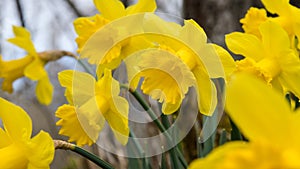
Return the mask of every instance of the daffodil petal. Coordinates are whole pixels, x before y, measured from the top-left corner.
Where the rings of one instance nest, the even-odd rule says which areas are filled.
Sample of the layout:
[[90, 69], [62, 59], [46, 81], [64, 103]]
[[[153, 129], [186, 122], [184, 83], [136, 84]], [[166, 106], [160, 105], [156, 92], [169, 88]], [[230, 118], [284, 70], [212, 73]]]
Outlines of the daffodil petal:
[[[225, 167], [226, 161], [227, 163], [229, 162], [226, 157], [231, 153], [237, 153], [242, 150], [249, 149], [249, 147], [247, 143], [239, 141], [235, 141], [235, 142], [226, 143], [226, 144], [219, 147], [215, 149], [210, 153], [209, 153], [207, 157], [195, 160], [190, 164], [188, 168], [191, 169], [233, 169], [231, 168]], [[230, 162], [233, 163], [234, 163], [234, 161]]]
[[7, 146], [12, 143], [12, 141], [8, 134], [5, 132], [4, 131], [1, 127], [0, 129], [0, 149], [6, 146]]
[[[181, 26], [179, 24], [172, 22], [167, 22], [158, 16], [153, 14], [147, 13], [147, 15], [145, 15], [146, 18], [140, 21], [143, 21], [143, 28], [145, 32], [150, 33], [157, 33], [158, 35], [162, 35], [159, 37], [162, 38], [166, 36], [174, 37], [179, 36], [179, 31], [181, 30]], [[159, 40], [159, 38], [156, 39]], [[170, 43], [169, 41], [168, 43]], [[170, 46], [172, 46], [171, 44]]]
[[225, 41], [227, 46], [233, 53], [241, 55], [247, 58], [248, 57], [253, 59], [256, 61], [258, 61], [265, 57], [263, 46], [263, 45], [261, 42], [255, 35], [242, 33], [238, 32], [232, 32], [234, 33], [227, 34], [225, 37]]
[[279, 77], [277, 78], [272, 79], [272, 83], [270, 84], [272, 84], [272, 88], [276, 89], [277, 90], [281, 93], [285, 93], [286, 91], [284, 89], [283, 83], [281, 82]]
[[[206, 34], [203, 29], [203, 28], [198, 25], [193, 19], [189, 19], [191, 20], [185, 20], [184, 23], [185, 23], [184, 25], [180, 31], [180, 37], [184, 39], [185, 41], [189, 41], [192, 44], [197, 44], [202, 45], [206, 43], [207, 42], [207, 38]], [[198, 33], [195, 33], [196, 32]]]
[[107, 121], [112, 129], [116, 138], [122, 145], [126, 145], [128, 141], [129, 132], [128, 119], [128, 114], [129, 106], [127, 100], [123, 98], [119, 97], [115, 97], [114, 99], [113, 97], [113, 104], [115, 104], [110, 106], [114, 107], [116, 107], [115, 108], [108, 112], [104, 113], [104, 116]]
[[123, 16], [125, 16], [125, 8], [122, 2], [118, 0], [109, 0], [111, 1], [103, 0], [94, 0], [94, 3], [96, 7], [103, 17], [107, 19], [112, 20], [119, 18]]
[[[296, 36], [298, 40], [297, 48], [300, 49], [300, 41], [299, 43], [300, 35], [300, 23], [296, 23], [295, 28], [294, 28]], [[299, 13], [298, 16], [300, 15]]]
[[36, 95], [39, 102], [43, 104], [48, 105], [52, 102], [53, 94], [53, 85], [52, 85], [48, 76], [46, 76], [38, 80], [36, 87]]
[[284, 86], [285, 91], [283, 92], [291, 92], [295, 94], [299, 99], [300, 97], [299, 79], [300, 75], [300, 61], [298, 55], [294, 55], [296, 54], [291, 50], [290, 51], [286, 51], [284, 57], [283, 57], [279, 60], [281, 65], [282, 65], [281, 68], [282, 69], [281, 73], [277, 78], [283, 87]]
[[10, 93], [13, 92], [13, 88], [12, 84], [15, 80], [24, 76], [24, 69], [32, 62], [33, 58], [32, 56], [28, 55], [24, 57], [23, 58], [9, 61], [3, 61], [1, 55], [0, 58], [0, 68], [1, 66], [0, 73], [0, 77], [3, 78], [4, 78], [4, 80], [2, 84], [2, 90], [6, 91]]
[[87, 73], [71, 70], [66, 70], [59, 73], [58, 74], [58, 79], [61, 85], [66, 88], [66, 94], [69, 96], [67, 100], [72, 101], [73, 104], [78, 105], [82, 105], [88, 100], [92, 97], [95, 96], [95, 84], [96, 82], [94, 77]]
[[80, 121], [81, 126], [85, 132], [94, 143], [98, 139], [99, 133], [103, 128], [105, 123], [105, 120], [103, 115], [107, 110], [106, 111], [108, 104], [105, 100], [99, 100], [102, 102], [99, 102], [98, 96], [94, 97], [93, 97], [86, 102], [78, 108], [76, 112], [78, 117], [79, 123]]
[[47, 74], [47, 73], [45, 69], [44, 70], [45, 61], [44, 61], [40, 59], [36, 59], [26, 67], [24, 71], [24, 75], [32, 80], [38, 80], [48, 75]]
[[119, 82], [112, 77], [112, 75], [111, 70], [105, 68], [103, 77], [100, 78], [97, 82], [96, 93], [100, 94], [104, 94], [105, 92], [105, 96], [108, 96], [108, 98], [116, 96], [118, 96], [120, 92], [120, 89]]
[[61, 128], [59, 132], [59, 134], [64, 135], [69, 137], [69, 141], [71, 142], [75, 141], [78, 146], [81, 146], [86, 144], [88, 145], [92, 145], [94, 142], [86, 133], [82, 127], [77, 117], [76, 110], [74, 106], [66, 105], [62, 105], [64, 106], [60, 106], [55, 113], [56, 117], [60, 118], [60, 120], [55, 124], [62, 127]]
[[137, 3], [126, 8], [126, 13], [127, 15], [139, 13], [146, 12], [154, 12], [156, 9], [156, 2], [153, 0], [139, 0]]
[[169, 115], [172, 114], [178, 110], [179, 110], [180, 106], [182, 102], [182, 100], [178, 100], [177, 102], [173, 103], [164, 102], [162, 106], [162, 111], [165, 115]]
[[195, 77], [197, 82], [196, 91], [197, 89], [198, 105], [199, 111], [203, 114], [209, 116], [211, 116], [215, 109], [217, 104], [217, 93], [216, 88], [214, 84], [210, 79], [207, 73], [204, 69], [200, 67], [196, 67], [193, 71]]
[[300, 98], [300, 86], [299, 88], [300, 80], [300, 66], [297, 72], [282, 72], [279, 78], [280, 81], [286, 89], [294, 94], [299, 98]]
[[[293, 131], [291, 128], [292, 116], [291, 118], [292, 113], [287, 102], [283, 96], [279, 93], [269, 87], [262, 81], [254, 77], [247, 74], [237, 74], [231, 81], [230, 85], [227, 85], [226, 102], [226, 108], [228, 113], [233, 120], [249, 140], [252, 141], [270, 142], [275, 145], [279, 145], [283, 144], [287, 145], [289, 144], [286, 138], [288, 138], [293, 135]], [[267, 117], [267, 121], [263, 118], [261, 117]], [[285, 124], [283, 125], [273, 125], [275, 124]]]
[[267, 10], [273, 14], [285, 15], [287, 12], [289, 8], [289, 0], [276, 0], [276, 2], [275, 2], [271, 0], [262, 0], [262, 2]]
[[236, 65], [234, 60], [232, 56], [223, 48], [222, 47], [215, 44], [213, 44], [214, 47], [222, 63], [225, 74], [227, 78], [236, 70]]
[[21, 140], [26, 139], [24, 140], [30, 139], [32, 131], [32, 125], [30, 117], [27, 114], [22, 108], [11, 103], [2, 98], [0, 98], [0, 117], [2, 121], [6, 131], [12, 139], [13, 140]]
[[7, 61], [2, 60], [1, 54], [0, 56], [0, 64], [1, 68], [0, 73], [0, 77], [11, 79], [15, 79], [14, 80], [23, 76], [24, 73], [24, 69], [31, 63], [34, 58], [32, 56], [28, 55], [27, 55], [24, 57], [19, 59]]
[[[261, 25], [259, 28], [260, 31], [262, 35], [262, 42], [265, 50], [268, 51], [274, 55], [272, 56], [275, 56], [283, 52], [285, 52], [289, 50], [290, 46], [290, 41], [287, 32], [279, 25], [274, 22], [268, 21], [266, 22], [261, 24]], [[276, 35], [276, 38], [274, 38], [274, 35]], [[256, 52], [260, 52], [262, 51], [258, 51]]]
[[109, 21], [102, 16], [101, 16], [98, 14], [94, 15], [96, 16], [90, 17], [81, 17], [76, 19], [73, 24], [76, 32], [78, 35], [77, 39], [76, 37], [76, 42], [78, 46], [78, 53], [80, 53], [85, 44], [90, 37], [99, 29], [108, 23]]
[[27, 144], [28, 148], [26, 153], [29, 161], [28, 168], [33, 169], [47, 169], [52, 161], [54, 157], [54, 150], [55, 150], [53, 141], [50, 135], [47, 133], [43, 131], [40, 131], [35, 137], [31, 139], [31, 141]]
[[13, 30], [16, 37], [7, 40], [10, 42], [18, 46], [23, 49], [29, 53], [29, 55], [33, 56], [37, 56], [37, 54], [33, 44], [30, 38], [30, 34], [25, 28], [16, 26], [13, 26]]
[[19, 145], [15, 143], [13, 143], [6, 147], [0, 149], [0, 159], [1, 157], [0, 164], [1, 168], [6, 169], [26, 169], [28, 164], [28, 161], [26, 155]]

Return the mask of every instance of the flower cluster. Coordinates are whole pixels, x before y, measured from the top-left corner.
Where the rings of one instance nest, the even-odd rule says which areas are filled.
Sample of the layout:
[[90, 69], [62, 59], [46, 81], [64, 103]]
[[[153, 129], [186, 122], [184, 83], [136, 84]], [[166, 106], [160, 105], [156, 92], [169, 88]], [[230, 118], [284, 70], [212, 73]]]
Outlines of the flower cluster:
[[[129, 100], [121, 91], [121, 87], [131, 93], [149, 115], [166, 138], [167, 144], [174, 145], [169, 152], [173, 168], [218, 168], [222, 169], [255, 168], [269, 169], [274, 168], [300, 168], [300, 151], [298, 130], [300, 129], [298, 104], [292, 104], [299, 101], [300, 95], [300, 19], [300, 9], [292, 5], [286, 0], [261, 0], [266, 9], [250, 8], [244, 18], [240, 20], [244, 32], [235, 32], [225, 35], [225, 43], [230, 52], [244, 57], [235, 61], [228, 51], [217, 44], [209, 43], [205, 31], [193, 19], [185, 20], [180, 23], [167, 21], [155, 12], [156, 4], [154, 0], [140, 0], [135, 4], [126, 8], [120, 0], [94, 0], [94, 5], [100, 13], [93, 16], [77, 18], [74, 22], [74, 27], [77, 34], [78, 58], [72, 53], [60, 50], [36, 52], [30, 33], [25, 28], [13, 26], [15, 37], [7, 40], [26, 51], [27, 55], [20, 59], [5, 61], [0, 57], [0, 78], [3, 78], [2, 90], [13, 93], [13, 81], [24, 76], [37, 82], [35, 93], [40, 104], [48, 105], [52, 102], [53, 88], [44, 66], [50, 61], [55, 61], [63, 56], [72, 56], [82, 64], [86, 72], [75, 70], [65, 70], [58, 73], [58, 80], [61, 86], [65, 88], [65, 97], [68, 103], [57, 108], [55, 115], [58, 119], [55, 125], [60, 126], [59, 134], [69, 137], [68, 141], [77, 144], [55, 145], [49, 134], [43, 131], [31, 139], [32, 129], [31, 119], [23, 109], [0, 98], [0, 119], [4, 127], [0, 129], [0, 168], [37, 169], [47, 169], [54, 158], [54, 149], [62, 147], [90, 157], [90, 153], [85, 153], [80, 147], [86, 145], [90, 146], [100, 139], [100, 134], [107, 122], [116, 140], [125, 147], [131, 137], [135, 137], [129, 120], [130, 106]], [[195, 160], [188, 165], [172, 137], [172, 133], [166, 130], [170, 127], [168, 115], [177, 115], [191, 87], [196, 90], [198, 114], [203, 118], [215, 118], [215, 113], [224, 111], [219, 104], [225, 103], [225, 110], [231, 123], [230, 127], [241, 136], [239, 141], [230, 140], [226, 143], [215, 148], [206, 156]], [[139, 92], [150, 97], [160, 103], [161, 119], [159, 119]], [[125, 84], [112, 75], [123, 65], [126, 69]], [[93, 156], [91, 159], [104, 168], [111, 168], [110, 165]], [[226, 88], [224, 98], [218, 87]], [[225, 83], [222, 87], [217, 83], [220, 79]], [[209, 139], [216, 139], [214, 132]], [[277, 16], [268, 16], [266, 11]], [[197, 137], [199, 142], [201, 134], [197, 133]], [[83, 59], [87, 59], [87, 63], [80, 62]], [[201, 144], [197, 143], [201, 147], [208, 148]], [[141, 146], [135, 142], [137, 148]], [[233, 138], [233, 132], [229, 137]]]

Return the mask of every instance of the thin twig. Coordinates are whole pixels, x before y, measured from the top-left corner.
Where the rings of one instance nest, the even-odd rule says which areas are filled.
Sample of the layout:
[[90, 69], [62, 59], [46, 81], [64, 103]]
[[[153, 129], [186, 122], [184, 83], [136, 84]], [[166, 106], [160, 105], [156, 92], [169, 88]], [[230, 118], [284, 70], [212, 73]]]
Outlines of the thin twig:
[[66, 1], [75, 14], [79, 17], [80, 17], [84, 16], [76, 7], [72, 1], [73, 0], [66, 0]]
[[25, 27], [25, 19], [23, 14], [22, 7], [20, 1], [21, 0], [16, 0], [16, 3], [19, 15], [20, 20], [22, 27]]

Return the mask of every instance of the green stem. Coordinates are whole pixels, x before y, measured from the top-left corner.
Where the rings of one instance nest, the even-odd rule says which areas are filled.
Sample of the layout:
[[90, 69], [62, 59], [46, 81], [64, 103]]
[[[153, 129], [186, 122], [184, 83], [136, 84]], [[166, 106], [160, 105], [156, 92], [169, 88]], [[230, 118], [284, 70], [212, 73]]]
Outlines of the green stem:
[[[172, 139], [170, 135], [166, 130], [165, 128], [159, 120], [158, 120], [156, 115], [143, 98], [137, 91], [130, 89], [129, 90], [130, 92], [136, 99], [148, 114], [154, 122], [158, 127], [161, 132], [166, 136], [167, 140], [169, 143], [173, 143]], [[173, 147], [175, 148], [177, 154], [180, 161], [185, 168], [189, 167], [188, 166], [187, 163], [184, 158], [184, 157], [177, 147], [178, 146]], [[125, 85], [121, 85], [121, 87], [125, 88]]]
[[70, 150], [76, 153], [81, 155], [87, 159], [93, 162], [98, 166], [104, 169], [114, 169], [114, 167], [112, 165], [105, 161], [99, 158], [95, 155], [73, 144], [60, 140], [54, 140], [55, 149], [59, 149]]
[[[170, 151], [171, 157], [171, 158], [173, 166], [172, 168], [177, 169], [179, 169], [179, 163], [178, 158], [176, 154], [176, 147], [178, 146], [173, 147]], [[170, 123], [167, 116], [163, 114], [161, 116], [162, 122], [166, 128], [169, 128], [170, 127]]]
[[114, 169], [113, 166], [105, 161], [102, 160], [93, 154], [77, 146], [75, 146], [74, 149], [72, 149], [70, 150], [79, 154], [93, 162], [100, 167], [104, 168], [105, 169]]
[[[140, 144], [137, 140], [133, 139], [132, 140], [135, 146], [139, 153], [139, 156], [140, 154], [143, 158], [145, 154]], [[130, 131], [129, 136], [133, 138], [136, 138], [136, 136], [133, 131]]]
[[231, 132], [231, 139], [232, 141], [237, 140], [243, 140], [242, 135], [238, 128], [232, 120], [233, 119], [229, 118], [232, 129]]
[[83, 67], [86, 72], [92, 75], [94, 75], [93, 71], [82, 61], [84, 60], [78, 59], [78, 63]]

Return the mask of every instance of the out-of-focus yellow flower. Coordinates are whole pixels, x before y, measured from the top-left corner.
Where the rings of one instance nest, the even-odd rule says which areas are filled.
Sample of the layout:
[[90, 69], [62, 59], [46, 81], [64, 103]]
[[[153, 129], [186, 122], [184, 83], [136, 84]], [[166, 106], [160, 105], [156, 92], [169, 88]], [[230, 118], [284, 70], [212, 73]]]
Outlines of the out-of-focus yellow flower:
[[0, 58], [0, 78], [4, 78], [4, 80], [2, 84], [2, 90], [12, 93], [13, 91], [13, 87], [12, 85], [15, 80], [24, 76], [24, 71], [27, 65], [31, 63], [33, 61], [33, 57], [29, 55], [28, 55], [23, 58], [15, 60], [9, 61], [3, 61], [1, 55]]
[[4, 129], [0, 128], [0, 168], [3, 169], [49, 169], [49, 166], [52, 161], [54, 157], [54, 144], [52, 139], [50, 135], [44, 131], [40, 131], [36, 136], [31, 139], [32, 127], [32, 123], [30, 118], [25, 111], [21, 108], [7, 101], [0, 97], [0, 117], [4, 126]]
[[13, 92], [12, 84], [15, 80], [25, 75], [27, 77], [32, 80], [37, 81], [36, 91], [36, 95], [39, 102], [46, 105], [50, 104], [52, 100], [53, 91], [53, 87], [49, 80], [48, 75], [43, 66], [48, 62], [40, 58], [38, 53], [36, 51], [32, 42], [30, 38], [30, 34], [25, 28], [21, 27], [14, 26], [13, 29], [15, 36], [14, 38], [8, 39], [8, 41], [14, 44], [27, 51], [28, 55], [23, 58], [15, 60], [9, 61], [3, 61], [0, 57], [0, 67], [1, 65], [0, 74], [0, 78], [4, 78], [4, 81], [2, 85], [2, 89], [9, 92]]
[[[289, 0], [279, 0], [275, 1], [269, 0], [262, 0], [262, 2], [267, 10], [271, 13], [273, 14], [277, 14], [279, 16], [277, 17], [272, 18], [272, 21], [276, 22], [282, 26], [288, 33], [289, 35], [292, 39], [293, 41], [295, 38], [294, 39], [295, 35], [299, 41], [300, 37], [300, 19], [299, 21], [300, 14], [300, 9], [293, 5], [289, 4]], [[297, 46], [298, 49], [300, 49], [300, 43], [298, 43]]]
[[[137, 3], [126, 8], [120, 0], [109, 0], [111, 1], [103, 0], [94, 0], [94, 3], [100, 14], [97, 14], [91, 17], [82, 17], [75, 20], [74, 23], [75, 30], [78, 35], [79, 36], [75, 39], [78, 45], [78, 52], [80, 52], [89, 38], [98, 30], [111, 21], [115, 20], [121, 17], [134, 14], [146, 12], [154, 12], [156, 9], [156, 4], [155, 0], [139, 0], [138, 3]], [[120, 53], [118, 52], [114, 54], [116, 55], [117, 58]], [[89, 60], [91, 64], [98, 64], [93, 62]], [[117, 47], [119, 52], [121, 46]]]
[[228, 86], [227, 91], [226, 109], [228, 113], [233, 120], [243, 133], [249, 140], [249, 142], [230, 142], [215, 149], [205, 158], [196, 160], [190, 164], [189, 169], [212, 169], [237, 169], [244, 168], [271, 169], [276, 168], [280, 169], [293, 168], [300, 168], [300, 163], [298, 159], [300, 158], [300, 147], [299, 143], [300, 139], [298, 133], [300, 129], [300, 111], [293, 112], [284, 97], [277, 91], [270, 88], [264, 83], [251, 75], [247, 74], [238, 74], [233, 77]]
[[55, 115], [60, 119], [57, 123], [57, 125], [61, 126], [60, 134], [70, 137], [69, 141], [75, 141], [80, 146], [86, 144], [90, 145], [96, 142], [100, 132], [104, 126], [105, 120], [106, 120], [112, 129], [116, 138], [121, 144], [125, 145], [128, 140], [129, 131], [128, 122], [128, 112], [129, 108], [128, 103], [125, 98], [119, 96], [120, 90], [119, 84], [116, 80], [112, 78], [111, 71], [106, 68], [103, 76], [97, 81], [90, 75], [86, 73], [76, 71], [68, 70], [60, 72], [58, 77], [60, 82], [63, 87], [66, 87], [66, 92], [65, 94], [71, 105], [64, 105], [58, 108]]
[[[292, 47], [292, 49], [296, 47], [294, 44], [296, 39], [294, 38], [300, 39], [300, 19], [299, 21], [300, 13], [300, 9], [290, 4], [288, 0], [279, 0], [275, 1], [271, 0], [262, 0], [262, 2], [267, 10], [268, 11], [273, 14], [277, 14], [279, 16], [273, 17], [267, 17], [266, 10], [264, 9], [250, 8], [247, 13], [245, 17], [239, 21], [243, 24], [243, 29], [244, 29], [246, 33], [250, 33], [255, 35], [259, 37], [261, 37], [260, 33], [258, 29], [261, 23], [268, 20], [271, 21], [275, 22], [283, 27], [287, 32], [291, 41]], [[300, 43], [298, 43], [297, 48], [300, 49]]]
[[74, 54], [70, 52], [62, 50], [50, 50], [42, 52], [37, 53], [31, 40], [31, 36], [29, 32], [25, 28], [21, 27], [13, 26], [13, 30], [15, 37], [7, 40], [10, 42], [25, 50], [28, 54], [24, 57], [20, 59], [13, 60], [7, 61], [2, 60], [2, 58], [0, 55], [0, 78], [4, 78], [2, 85], [2, 90], [6, 91], [10, 93], [13, 92], [13, 83], [15, 80], [24, 76], [32, 80], [37, 81], [36, 91], [36, 95], [39, 102], [46, 105], [50, 104], [52, 100], [53, 91], [53, 87], [50, 81], [47, 73], [44, 67], [49, 61], [54, 61], [59, 59], [64, 56], [68, 56], [76, 58]]
[[227, 35], [226, 36], [225, 40], [228, 47], [233, 53], [242, 55], [246, 58], [237, 62], [237, 72], [246, 72], [254, 74], [264, 80], [269, 84], [278, 89], [284, 92], [289, 91], [293, 93], [298, 97], [300, 97], [300, 88], [298, 87], [300, 83], [300, 63], [299, 58], [294, 52], [291, 47], [290, 42], [288, 35], [283, 28], [279, 25], [271, 21], [267, 21], [260, 25], [259, 30], [261, 35], [261, 39], [251, 34], [235, 32]]

